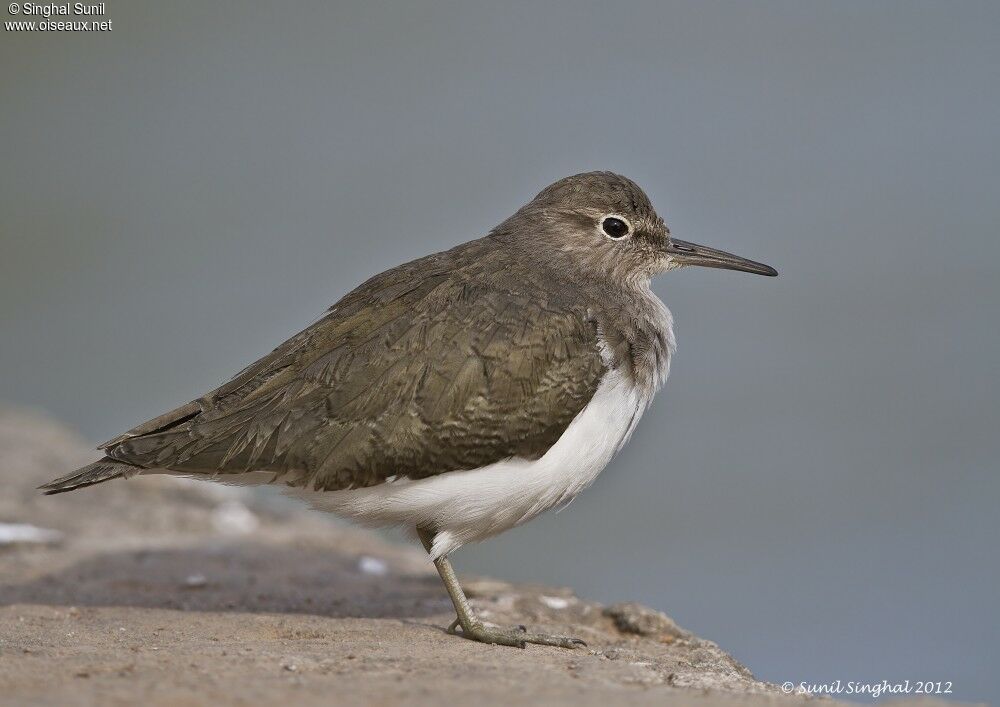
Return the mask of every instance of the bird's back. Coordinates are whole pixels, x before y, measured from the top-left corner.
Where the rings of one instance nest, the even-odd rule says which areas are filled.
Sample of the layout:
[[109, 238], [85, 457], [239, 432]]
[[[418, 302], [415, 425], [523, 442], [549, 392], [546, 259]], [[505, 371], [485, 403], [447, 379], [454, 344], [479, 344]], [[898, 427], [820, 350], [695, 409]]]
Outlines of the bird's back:
[[181, 473], [220, 475], [267, 471], [282, 483], [324, 490], [366, 487], [396, 476], [421, 478], [453, 470], [478, 468], [507, 457], [538, 458], [550, 448], [595, 392], [605, 367], [597, 338], [598, 326], [577, 293], [573, 298], [547, 274], [528, 265], [515, 265], [490, 239], [482, 239], [394, 268], [371, 279], [336, 303], [320, 321], [299, 333], [215, 391], [110, 441], [104, 448], [110, 459], [148, 469], [163, 469]]

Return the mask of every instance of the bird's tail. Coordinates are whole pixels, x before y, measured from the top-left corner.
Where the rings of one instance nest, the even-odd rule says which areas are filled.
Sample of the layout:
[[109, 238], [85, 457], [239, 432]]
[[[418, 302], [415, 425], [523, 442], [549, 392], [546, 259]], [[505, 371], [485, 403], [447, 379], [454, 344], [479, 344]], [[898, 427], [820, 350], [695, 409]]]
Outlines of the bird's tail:
[[61, 493], [97, 484], [117, 478], [127, 478], [141, 471], [139, 467], [106, 457], [47, 483], [39, 487], [47, 495]]

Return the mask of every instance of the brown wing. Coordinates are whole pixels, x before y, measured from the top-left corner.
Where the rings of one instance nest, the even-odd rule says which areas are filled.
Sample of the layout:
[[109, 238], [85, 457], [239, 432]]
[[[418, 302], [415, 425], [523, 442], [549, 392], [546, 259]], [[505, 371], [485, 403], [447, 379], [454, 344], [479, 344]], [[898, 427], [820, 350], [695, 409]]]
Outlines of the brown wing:
[[282, 482], [330, 490], [374, 485], [393, 475], [420, 478], [452, 470], [476, 468], [510, 457], [538, 458], [553, 444], [594, 393], [604, 369], [593, 323], [580, 308], [561, 301], [528, 274], [517, 277], [501, 267], [493, 246], [473, 242], [378, 275], [344, 298], [322, 319], [208, 395], [112, 441], [107, 455], [143, 467], [212, 474], [270, 471]]

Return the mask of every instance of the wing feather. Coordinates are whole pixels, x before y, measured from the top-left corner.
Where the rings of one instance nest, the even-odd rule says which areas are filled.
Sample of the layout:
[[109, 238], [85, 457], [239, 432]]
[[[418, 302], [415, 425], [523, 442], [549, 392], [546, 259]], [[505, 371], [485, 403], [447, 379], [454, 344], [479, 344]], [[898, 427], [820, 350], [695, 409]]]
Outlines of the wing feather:
[[113, 459], [186, 473], [235, 474], [251, 471], [272, 471], [283, 482], [326, 490], [370, 486], [396, 475], [420, 478], [453, 470], [475, 468], [511, 457], [537, 458], [546, 452], [594, 394], [604, 370], [597, 339], [597, 326], [578, 302], [556, 301], [546, 283], [512, 277], [497, 261], [494, 245], [476, 241], [378, 275], [336, 303], [320, 321], [292, 338], [215, 391], [110, 441], [105, 450]]

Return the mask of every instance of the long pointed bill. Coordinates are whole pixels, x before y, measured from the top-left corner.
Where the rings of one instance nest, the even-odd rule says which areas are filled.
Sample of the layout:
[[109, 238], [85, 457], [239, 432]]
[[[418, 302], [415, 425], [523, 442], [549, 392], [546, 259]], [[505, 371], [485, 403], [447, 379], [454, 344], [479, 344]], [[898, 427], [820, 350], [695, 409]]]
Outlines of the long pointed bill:
[[723, 251], [677, 239], [671, 237], [666, 247], [666, 252], [677, 264], [684, 265], [699, 266], [735, 270], [772, 277], [777, 276], [777, 271], [770, 266]]

